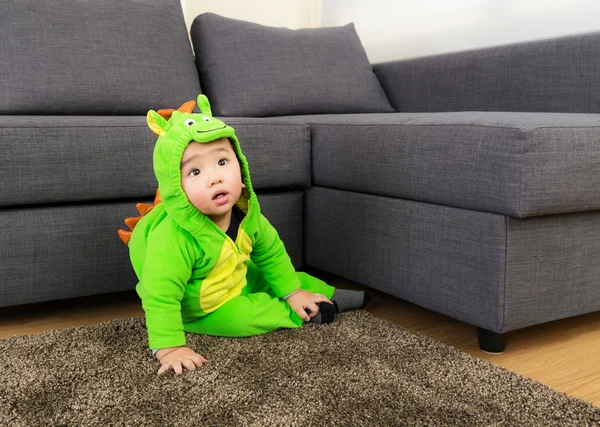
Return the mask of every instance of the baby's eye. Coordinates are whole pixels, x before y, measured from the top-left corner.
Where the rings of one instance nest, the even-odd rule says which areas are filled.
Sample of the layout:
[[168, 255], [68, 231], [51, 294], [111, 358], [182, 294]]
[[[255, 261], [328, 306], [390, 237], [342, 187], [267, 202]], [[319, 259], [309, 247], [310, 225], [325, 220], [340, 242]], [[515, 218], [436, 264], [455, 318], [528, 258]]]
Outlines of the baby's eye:
[[195, 122], [196, 121], [192, 119], [188, 119], [185, 121], [185, 125], [190, 126], [192, 126]]
[[227, 159], [220, 159], [218, 163], [219, 166], [224, 166], [228, 163]]
[[193, 176], [191, 177], [198, 176], [200, 174], [200, 170], [196, 168], [197, 169], [193, 169], [189, 172], [189, 176]]
[[209, 117], [205, 116], [201, 117], [203, 118], [203, 120], [207, 122], [211, 120]]

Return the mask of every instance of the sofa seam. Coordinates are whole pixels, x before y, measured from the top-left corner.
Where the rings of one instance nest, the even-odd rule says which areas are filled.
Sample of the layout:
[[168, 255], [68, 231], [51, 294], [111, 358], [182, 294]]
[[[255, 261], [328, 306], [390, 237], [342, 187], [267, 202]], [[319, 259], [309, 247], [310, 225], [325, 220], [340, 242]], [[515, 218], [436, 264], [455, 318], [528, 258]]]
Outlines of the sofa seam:
[[507, 293], [508, 279], [507, 281], [508, 273], [508, 241], [509, 237], [508, 228], [509, 217], [506, 215], [504, 215], [505, 233], [505, 237], [504, 242], [505, 246], [504, 251], [504, 271], [503, 284], [502, 303], [503, 307], [502, 312], [502, 317], [499, 330], [502, 331], [505, 325], [506, 320], [507, 316]]
[[518, 187], [519, 194], [516, 209], [517, 218], [518, 217], [522, 216], [523, 190], [522, 191], [523, 179], [523, 164], [525, 156], [525, 147], [528, 137], [528, 132], [522, 132], [521, 137], [522, 138], [521, 145], [520, 161], [518, 162], [519, 172], [519, 189]]
[[[507, 308], [508, 264], [509, 228], [509, 216], [504, 214], [505, 230], [505, 236], [504, 243], [505, 241], [504, 266], [504, 277], [502, 301], [503, 308], [502, 313], [503, 317], [500, 324], [500, 331], [502, 331], [505, 326], [507, 315]], [[526, 132], [522, 132], [521, 137], [521, 152], [520, 154], [521, 160], [518, 164], [519, 170], [519, 195], [516, 210], [517, 217], [521, 216], [522, 202], [522, 198], [523, 166], [525, 147], [527, 141], [528, 133]]]
[[458, 206], [445, 203], [425, 200], [409, 198], [405, 196], [394, 196], [378, 194], [367, 192], [341, 188], [329, 185], [319, 184], [314, 183], [310, 188], [317, 187], [331, 190], [347, 192], [355, 194], [377, 197], [381, 198], [411, 202], [439, 206], [447, 208], [468, 211], [484, 214], [498, 216], [511, 216], [504, 212], [496, 212], [479, 208], [471, 208]]
[[529, 129], [525, 129], [515, 126], [493, 126], [473, 124], [413, 124], [409, 123], [403, 124], [390, 124], [386, 123], [382, 124], [365, 124], [347, 123], [349, 124], [331, 123], [306, 122], [311, 125], [326, 126], [374, 127], [385, 127], [408, 126], [431, 127], [478, 127], [496, 129], [510, 129], [525, 132], [529, 132], [541, 129], [581, 129], [585, 128], [590, 129], [600, 129], [600, 126], [571, 126], [567, 127], [563, 126], [554, 126], [536, 127]]

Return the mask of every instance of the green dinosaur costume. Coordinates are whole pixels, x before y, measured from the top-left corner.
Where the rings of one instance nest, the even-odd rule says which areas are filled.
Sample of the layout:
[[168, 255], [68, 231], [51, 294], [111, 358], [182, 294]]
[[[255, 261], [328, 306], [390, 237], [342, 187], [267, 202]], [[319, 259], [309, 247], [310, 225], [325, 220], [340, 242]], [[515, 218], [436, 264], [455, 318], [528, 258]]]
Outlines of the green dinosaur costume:
[[[303, 321], [282, 298], [299, 288], [332, 297], [335, 288], [305, 273], [296, 273], [289, 257], [276, 231], [261, 213], [257, 197], [253, 190], [246, 159], [242, 152], [233, 128], [212, 117], [209, 102], [203, 94], [197, 98], [201, 114], [193, 114], [194, 102], [184, 104], [179, 110], [148, 111], [148, 126], [159, 135], [153, 155], [154, 170], [159, 184], [159, 195], [154, 205], [140, 205], [141, 219], [127, 219], [127, 223], [133, 230], [130, 234], [121, 230], [120, 235], [129, 246], [131, 262], [139, 280], [136, 290], [141, 299], [146, 318], [150, 347], [155, 349], [186, 345], [184, 331], [219, 336], [247, 336], [265, 333], [281, 328], [293, 328], [301, 326]], [[189, 201], [181, 186], [180, 162], [184, 151], [190, 142], [208, 143], [223, 137], [230, 139], [239, 160], [245, 189], [236, 204], [246, 215], [240, 224], [235, 242], [208, 217], [195, 208]]]

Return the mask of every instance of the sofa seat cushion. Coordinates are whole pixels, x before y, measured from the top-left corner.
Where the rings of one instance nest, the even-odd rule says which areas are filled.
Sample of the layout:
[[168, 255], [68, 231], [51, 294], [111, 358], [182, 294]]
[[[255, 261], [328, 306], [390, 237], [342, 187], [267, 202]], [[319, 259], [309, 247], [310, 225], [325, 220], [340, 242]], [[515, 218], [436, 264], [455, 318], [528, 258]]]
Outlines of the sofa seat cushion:
[[[156, 138], [148, 128], [145, 116], [0, 116], [0, 178], [3, 188], [0, 194], [0, 206], [7, 206], [148, 197], [155, 193], [157, 184], [152, 167], [152, 155]], [[257, 190], [287, 187], [305, 187], [310, 185], [310, 131], [307, 125], [278, 123], [257, 125], [252, 119], [230, 119], [226, 121], [235, 128], [250, 166], [254, 186]]]
[[296, 117], [296, 121], [310, 123], [313, 143], [313, 175], [315, 185], [379, 195], [422, 201], [521, 217], [568, 212], [600, 209], [600, 114], [478, 112], [454, 112], [450, 113], [410, 113], [310, 116]]

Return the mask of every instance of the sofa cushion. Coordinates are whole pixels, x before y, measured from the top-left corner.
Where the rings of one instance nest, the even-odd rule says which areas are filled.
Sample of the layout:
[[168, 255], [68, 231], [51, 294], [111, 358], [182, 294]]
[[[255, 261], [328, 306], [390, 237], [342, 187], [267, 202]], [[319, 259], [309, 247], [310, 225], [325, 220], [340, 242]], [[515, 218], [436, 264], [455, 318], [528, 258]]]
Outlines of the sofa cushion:
[[50, 1], [14, 0], [2, 3], [0, 17], [0, 102], [0, 114], [96, 114], [100, 115], [123, 114], [144, 114], [151, 108], [171, 108], [196, 97], [200, 91], [199, 81], [179, 0], [141, 1], [97, 0], [92, 1], [70, 0]]
[[[137, 116], [98, 117], [80, 116], [0, 116], [0, 181], [4, 187], [0, 195], [0, 206], [7, 206], [49, 203], [148, 197], [155, 193], [157, 184], [152, 167], [152, 155], [156, 138], [147, 127], [145, 117]], [[310, 163], [310, 132], [307, 125], [278, 123], [257, 125], [253, 119], [229, 119], [228, 123], [234, 127], [249, 163], [254, 187], [259, 190], [264, 189], [309, 186], [311, 178]]]
[[422, 201], [519, 217], [600, 209], [600, 114], [469, 112], [450, 113], [403, 113], [389, 114], [288, 117], [283, 119], [311, 124], [313, 147], [313, 176], [316, 185], [379, 195]]
[[600, 36], [599, 32], [562, 37], [430, 56], [388, 62], [374, 65], [374, 70], [395, 109], [404, 112], [494, 111], [562, 112], [575, 113], [600, 113]]
[[353, 24], [340, 27], [292, 30], [265, 26], [206, 13], [195, 18], [191, 28], [191, 37], [196, 55], [196, 61], [204, 91], [211, 100], [213, 111], [216, 115], [231, 116], [274, 116], [298, 114], [393, 112], [380, 84], [373, 71]]

